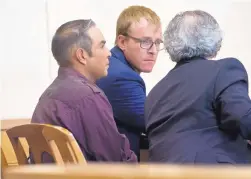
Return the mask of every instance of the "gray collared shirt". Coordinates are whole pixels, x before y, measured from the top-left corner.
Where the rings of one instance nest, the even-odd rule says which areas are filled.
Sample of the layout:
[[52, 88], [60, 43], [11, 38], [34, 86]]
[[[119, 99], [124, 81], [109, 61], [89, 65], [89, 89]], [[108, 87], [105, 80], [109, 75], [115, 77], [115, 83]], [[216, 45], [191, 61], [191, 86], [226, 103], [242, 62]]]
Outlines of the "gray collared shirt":
[[130, 145], [127, 138], [118, 132], [113, 116], [112, 108], [108, 100], [101, 89], [94, 84], [90, 82], [81, 74], [71, 68], [66, 68], [60, 67], [57, 78], [53, 82], [45, 91], [40, 98], [32, 117], [32, 123], [43, 123], [61, 126], [69, 130], [73, 134], [81, 149], [87, 161], [120, 161], [137, 162], [137, 157], [130, 149]]

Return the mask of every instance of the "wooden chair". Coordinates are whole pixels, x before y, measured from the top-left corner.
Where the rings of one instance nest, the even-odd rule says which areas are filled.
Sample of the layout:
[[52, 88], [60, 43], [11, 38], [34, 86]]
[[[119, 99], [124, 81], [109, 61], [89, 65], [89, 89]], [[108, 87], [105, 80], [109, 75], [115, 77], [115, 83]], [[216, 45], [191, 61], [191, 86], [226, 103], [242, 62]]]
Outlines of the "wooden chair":
[[206, 166], [164, 165], [159, 165], [155, 164], [150, 165], [124, 164], [120, 163], [112, 164], [90, 163], [87, 165], [67, 165], [63, 166], [55, 165], [42, 165], [44, 166], [38, 165], [22, 166], [18, 168], [7, 169], [5, 175], [5, 179], [22, 179], [20, 178], [29, 179], [45, 179], [43, 178], [50, 179], [251, 179], [251, 166], [219, 166]]
[[[6, 130], [13, 127], [24, 124], [29, 124], [31, 120], [30, 118], [22, 118], [20, 119], [3, 119], [2, 118], [0, 128], [1, 126], [1, 148], [2, 162], [6, 161], [6, 167], [17, 166], [18, 164], [17, 158], [15, 154], [15, 152], [9, 139], [6, 133]], [[20, 140], [20, 141], [23, 145], [25, 153], [28, 155], [29, 151], [28, 145], [26, 141], [23, 139]]]
[[[18, 163], [20, 165], [29, 164], [28, 159], [29, 155], [24, 152], [23, 146], [20, 141], [24, 137], [27, 142], [35, 164], [43, 163], [42, 154], [45, 152], [52, 156], [56, 164], [72, 163], [70, 162], [77, 163], [85, 162], [84, 157], [75, 140], [71, 133], [65, 129], [55, 126], [44, 124], [25, 124], [23, 125], [17, 126], [7, 130], [6, 132], [9, 137], [17, 157]], [[80, 159], [82, 156], [82, 160]]]
[[1, 131], [1, 154], [2, 168], [11, 167], [9, 166], [14, 166], [18, 165], [17, 158], [15, 154], [15, 152], [13, 148], [9, 138], [8, 137], [8, 136], [5, 131]]
[[3, 152], [2, 147], [1, 149], [1, 178], [5, 177], [4, 176], [4, 173], [6, 169], [8, 166], [7, 160]]
[[6, 157], [4, 154], [2, 147], [1, 149], [1, 170], [2, 170], [8, 167], [8, 165]]
[[5, 131], [1, 131], [1, 176], [2, 178], [4, 173], [6, 169], [6, 168], [10, 167], [17, 166], [17, 159], [14, 150], [8, 137]]
[[32, 154], [35, 163], [42, 163], [42, 154], [43, 152], [47, 152], [48, 154], [52, 155], [52, 153], [42, 133], [43, 127], [43, 125], [37, 124], [26, 124], [22, 125], [16, 126], [6, 130], [6, 132], [10, 140], [16, 155], [17, 156], [18, 164], [19, 165], [29, 164], [29, 154], [25, 153], [25, 150], [23, 145], [22, 144], [21, 140], [25, 140], [26, 141], [28, 145], [28, 149]]
[[49, 145], [51, 150], [54, 155], [54, 157], [58, 164], [73, 163], [78, 164], [82, 164], [86, 163], [86, 161], [82, 152], [72, 133], [70, 132], [66, 129], [58, 126], [46, 125], [45, 124], [43, 131], [43, 135]]

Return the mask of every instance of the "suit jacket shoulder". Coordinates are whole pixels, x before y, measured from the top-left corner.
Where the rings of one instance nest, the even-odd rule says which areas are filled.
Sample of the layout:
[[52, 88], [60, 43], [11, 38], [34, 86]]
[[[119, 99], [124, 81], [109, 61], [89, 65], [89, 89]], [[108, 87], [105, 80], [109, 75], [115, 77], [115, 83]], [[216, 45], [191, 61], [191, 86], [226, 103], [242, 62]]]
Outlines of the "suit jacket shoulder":
[[244, 66], [238, 59], [234, 58], [226, 58], [218, 60], [215, 62], [219, 65], [219, 69], [222, 70], [228, 71], [229, 70], [233, 70], [242, 71], [242, 73], [246, 73], [246, 70]]
[[238, 82], [243, 81], [248, 84], [248, 76], [246, 70], [244, 66], [238, 59], [234, 58], [226, 58], [218, 60], [216, 62], [218, 65], [218, 70], [215, 85], [216, 96], [220, 93], [229, 86], [233, 84]]
[[110, 56], [110, 64], [108, 77], [109, 76], [113, 77], [113, 76], [117, 78], [130, 79], [134, 80], [143, 81], [139, 74], [134, 71], [129, 64], [125, 64], [125, 61], [124, 63], [116, 57], [112, 56], [111, 58]]

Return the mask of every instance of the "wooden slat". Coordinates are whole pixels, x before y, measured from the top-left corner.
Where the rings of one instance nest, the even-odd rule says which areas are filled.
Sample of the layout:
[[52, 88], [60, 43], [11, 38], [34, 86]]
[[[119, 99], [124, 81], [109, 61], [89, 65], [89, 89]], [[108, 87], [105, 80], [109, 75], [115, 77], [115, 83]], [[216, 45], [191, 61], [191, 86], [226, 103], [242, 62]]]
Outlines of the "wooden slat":
[[5, 131], [1, 131], [1, 146], [4, 156], [5, 154], [6, 161], [8, 166], [14, 166], [18, 164], [17, 159], [11, 143]]
[[[17, 166], [18, 164], [17, 158], [16, 157], [15, 152], [11, 143], [8, 136], [7, 137], [6, 130], [2, 130], [1, 133], [1, 147], [5, 156], [6, 156], [7, 164], [9, 166]], [[25, 154], [28, 155], [29, 153], [29, 147], [27, 141], [25, 139], [21, 138], [20, 141], [21, 142], [24, 149]]]

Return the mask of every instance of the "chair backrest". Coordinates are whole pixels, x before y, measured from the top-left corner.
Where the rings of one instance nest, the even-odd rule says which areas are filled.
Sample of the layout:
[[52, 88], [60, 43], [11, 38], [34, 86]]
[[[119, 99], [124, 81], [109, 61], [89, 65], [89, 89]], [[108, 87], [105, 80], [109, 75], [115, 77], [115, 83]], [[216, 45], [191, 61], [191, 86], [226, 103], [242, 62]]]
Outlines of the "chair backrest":
[[46, 152], [51, 155], [53, 155], [52, 154], [51, 150], [46, 141], [42, 133], [42, 132], [44, 125], [38, 124], [23, 124], [25, 125], [16, 126], [12, 128], [6, 130], [6, 132], [10, 140], [14, 150], [17, 157], [18, 163], [20, 165], [29, 164], [28, 157], [29, 159], [29, 154], [25, 153], [25, 150], [21, 142], [25, 140], [28, 144], [29, 149], [32, 154], [32, 157], [35, 163], [42, 163], [42, 155], [45, 151]]
[[29, 155], [26, 154], [24, 150], [23, 145], [21, 141], [25, 139], [27, 141], [30, 151], [32, 155], [32, 161], [36, 164], [43, 163], [43, 157], [42, 157], [45, 152], [49, 154], [54, 160], [56, 164], [75, 163], [87, 163], [83, 155], [81, 150], [72, 134], [67, 130], [61, 127], [51, 125], [47, 124], [37, 124], [33, 123], [31, 124], [27, 124], [16, 126], [12, 128], [7, 130], [6, 132], [12, 144], [14, 150], [16, 154], [19, 165], [28, 164], [28, 159]]
[[5, 173], [5, 179], [17, 179], [21, 178], [30, 179], [36, 178], [37, 179], [85, 179], [83, 178], [90, 179], [142, 179], [250, 179], [251, 175], [251, 166], [227, 166], [221, 165], [213, 166], [211, 165], [205, 166], [165, 165], [157, 165], [152, 164], [150, 165], [128, 164], [119, 163], [113, 164], [90, 163], [87, 165], [67, 165], [63, 166], [55, 165], [33, 165], [7, 169]]
[[44, 137], [49, 145], [52, 152], [57, 163], [58, 164], [73, 163], [78, 164], [82, 164], [86, 163], [86, 161], [84, 156], [81, 150], [72, 133], [70, 132], [66, 129], [62, 127], [50, 125], [45, 125], [42, 132]]

